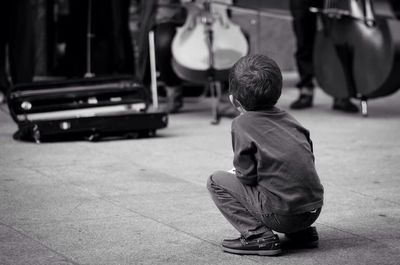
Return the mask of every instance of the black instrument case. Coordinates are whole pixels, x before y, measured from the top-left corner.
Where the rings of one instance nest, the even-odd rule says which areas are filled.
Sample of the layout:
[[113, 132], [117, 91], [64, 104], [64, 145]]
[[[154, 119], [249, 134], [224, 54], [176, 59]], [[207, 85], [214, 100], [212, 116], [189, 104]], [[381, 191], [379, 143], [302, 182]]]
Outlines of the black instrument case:
[[13, 88], [8, 96], [8, 103], [11, 115], [18, 125], [18, 130], [14, 135], [15, 139], [38, 142], [45, 141], [51, 141], [83, 139], [94, 141], [107, 138], [116, 138], [154, 136], [157, 129], [167, 128], [168, 118], [166, 113], [149, 109], [149, 96], [144, 87], [130, 76], [116, 76], [114, 77], [99, 77], [57, 81], [44, 81], [17, 85]]

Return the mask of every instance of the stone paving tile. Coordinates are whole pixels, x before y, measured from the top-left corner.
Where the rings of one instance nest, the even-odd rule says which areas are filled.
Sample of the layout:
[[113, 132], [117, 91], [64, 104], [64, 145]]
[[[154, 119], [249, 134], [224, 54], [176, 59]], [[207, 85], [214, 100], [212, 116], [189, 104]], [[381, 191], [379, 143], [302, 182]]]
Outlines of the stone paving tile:
[[210, 243], [158, 222], [141, 216], [134, 216], [130, 217], [111, 217], [106, 219], [90, 220], [84, 220], [69, 222], [38, 224], [30, 224], [22, 225], [17, 228], [39, 240], [44, 244], [60, 253], [63, 253], [78, 264], [139, 264], [242, 264], [245, 259], [247, 264], [257, 264], [249, 259], [222, 253], [219, 248]]
[[[399, 234], [400, 213], [399, 166], [400, 143], [398, 137], [400, 110], [398, 106], [399, 94], [370, 101], [370, 114], [368, 118], [331, 111], [331, 98], [317, 90], [314, 109], [291, 113], [310, 130], [315, 149], [317, 167], [326, 190], [325, 205], [320, 218], [316, 223], [321, 238], [319, 249], [305, 250], [288, 250], [281, 257], [247, 257], [225, 254], [220, 249], [219, 244], [222, 238], [236, 236], [237, 232], [230, 226], [214, 206], [205, 188], [205, 183], [209, 174], [218, 169], [231, 168], [230, 119], [222, 119], [220, 126], [211, 126], [208, 102], [202, 99], [191, 100], [183, 112], [170, 117], [170, 127], [157, 133], [159, 137], [148, 139], [111, 141], [92, 143], [82, 141], [65, 143], [35, 144], [14, 141], [10, 138], [16, 127], [4, 111], [0, 109], [0, 264], [28, 264], [32, 256], [31, 264], [279, 264], [397, 264], [400, 259]], [[285, 109], [297, 95], [297, 90], [284, 90], [280, 106]]]
[[36, 223], [57, 222], [66, 220], [102, 218], [112, 216], [119, 216], [123, 213], [114, 205], [98, 198], [94, 196], [89, 192], [83, 190], [77, 186], [64, 183], [58, 179], [45, 176], [31, 169], [19, 167], [12, 170], [3, 170], [9, 177], [0, 177], [0, 201], [4, 203], [0, 203], [0, 220], [8, 224], [27, 223]]
[[69, 265], [77, 265], [74, 261], [42, 244], [42, 243], [10, 227], [0, 223], [0, 264], [5, 265], [23, 265], [46, 264]]

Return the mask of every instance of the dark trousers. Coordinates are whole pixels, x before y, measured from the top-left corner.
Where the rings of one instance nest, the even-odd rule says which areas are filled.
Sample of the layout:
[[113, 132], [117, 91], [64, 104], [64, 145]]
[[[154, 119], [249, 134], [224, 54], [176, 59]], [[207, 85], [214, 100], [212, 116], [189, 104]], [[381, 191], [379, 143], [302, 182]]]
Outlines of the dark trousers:
[[10, 74], [12, 81], [14, 84], [18, 83], [31, 82], [33, 77], [34, 67], [33, 31], [33, 18], [31, 2], [27, 0], [4, 0], [0, 2], [0, 90], [6, 94], [9, 85], [6, 70], [7, 48], [8, 50], [8, 61], [10, 69]]
[[156, 61], [158, 70], [160, 73], [159, 80], [164, 82], [168, 86], [177, 86], [181, 85], [182, 81], [175, 73], [172, 67], [171, 63], [173, 55], [172, 54], [172, 42], [176, 32], [177, 23], [169, 22], [158, 24], [155, 27], [155, 37]]
[[302, 230], [310, 226], [318, 217], [320, 213], [320, 208], [315, 212], [310, 212], [294, 215], [281, 215], [275, 214], [269, 211], [267, 200], [263, 191], [258, 185], [251, 186], [242, 184], [235, 175], [224, 171], [217, 171], [209, 177], [207, 187], [214, 202], [225, 218], [246, 238], [253, 236], [264, 234], [268, 234], [273, 235], [273, 231], [284, 233], [289, 233]]
[[298, 70], [300, 77], [300, 81], [297, 86], [300, 88], [305, 87], [310, 88], [314, 88], [313, 80], [314, 76], [313, 63], [313, 56], [314, 42], [316, 34], [317, 15], [309, 11], [310, 7], [322, 7], [323, 1], [319, 0], [290, 0], [290, 9], [293, 20], [293, 28], [296, 39], [296, 48], [295, 57]]

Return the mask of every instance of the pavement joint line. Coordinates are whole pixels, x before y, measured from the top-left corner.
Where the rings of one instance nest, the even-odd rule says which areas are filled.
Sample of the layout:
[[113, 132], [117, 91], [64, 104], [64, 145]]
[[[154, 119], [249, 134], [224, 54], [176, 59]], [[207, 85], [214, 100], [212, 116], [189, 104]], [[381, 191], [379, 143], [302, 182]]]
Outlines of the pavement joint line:
[[24, 237], [25, 237], [37, 243], [41, 246], [50, 251], [64, 258], [64, 261], [70, 262], [72, 264], [77, 265], [81, 265], [81, 264], [75, 261], [71, 258], [70, 258], [54, 249], [53, 249], [37, 239], [29, 235], [28, 234], [27, 232], [21, 229], [18, 229], [12, 226], [6, 224], [1, 221], [0, 220], [0, 225], [2, 225]]
[[[217, 243], [204, 239], [193, 234], [180, 229], [164, 222], [162, 222], [150, 216], [148, 216], [132, 209], [119, 205], [118, 202], [113, 200], [109, 197], [105, 196], [101, 196], [77, 184], [73, 183], [66, 182], [62, 179], [61, 179], [56, 176], [54, 177], [65, 184], [75, 186], [81, 190], [99, 199], [110, 203], [119, 208], [122, 208], [140, 216], [144, 218], [149, 219], [157, 223], [165, 226], [176, 231], [187, 235], [207, 243], [217, 246], [219, 246]], [[354, 236], [362, 238], [369, 240], [373, 242], [377, 242], [379, 241], [366, 237], [344, 230], [338, 228], [324, 223], [319, 223], [336, 230], [353, 235]], [[34, 171], [49, 178], [53, 179], [52, 177], [36, 168], [30, 168]], [[188, 181], [173, 177], [167, 174], [163, 173], [163, 174], [168, 176], [174, 179], [176, 179], [193, 184], [193, 183]], [[360, 195], [366, 196], [364, 193]], [[139, 165], [133, 162], [132, 164]], [[382, 199], [380, 200], [387, 201]]]
[[[68, 185], [75, 186], [81, 190], [103, 201], [110, 203], [115, 206], [126, 210], [144, 218], [147, 219], [176, 231], [180, 233], [196, 239], [201, 241], [215, 246], [220, 248], [220, 244], [203, 238], [198, 236], [194, 234], [180, 229], [167, 223], [160, 221], [153, 217], [144, 214], [124, 206], [119, 205], [116, 201], [112, 200], [107, 197], [98, 195], [99, 194], [94, 193], [87, 189], [77, 184], [71, 183], [66, 182], [56, 176], [55, 176], [58, 180]], [[257, 263], [263, 264], [265, 263], [260, 261], [250, 256], [242, 256], [242, 257], [253, 261]], [[49, 178], [51, 177], [49, 175], [35, 168], [32, 168], [35, 172]], [[73, 263], [76, 265], [81, 265], [78, 263]]]
[[395, 204], [400, 206], [400, 203], [395, 201], [389, 200], [379, 197], [374, 196], [369, 194], [367, 194], [351, 189], [344, 187], [340, 185], [336, 185], [331, 183], [326, 182], [325, 184], [324, 182], [324, 186], [334, 186], [341, 189], [344, 189], [350, 192], [361, 195], [365, 197], [371, 198], [377, 200], [383, 201], [389, 203]]
[[[220, 153], [215, 153], [215, 157], [216, 156], [224, 158], [230, 157], [229, 158], [233, 157], [233, 153], [228, 155], [224, 151], [222, 154], [222, 152]], [[190, 144], [187, 145], [197, 148], [195, 149], [198, 150], [204, 151], [208, 153], [210, 149], [200, 148], [198, 146]], [[96, 150], [104, 155], [108, 155], [109, 153], [102, 151], [100, 151], [104, 149], [99, 149], [101, 150]], [[114, 157], [116, 156], [120, 158], [126, 158], [126, 156], [122, 156], [118, 154], [112, 157]], [[138, 165], [137, 163], [136, 165]]]
[[319, 224], [330, 228], [336, 230], [352, 235], [356, 237], [362, 238], [373, 242], [378, 243], [379, 241], [368, 237], [353, 233], [354, 232], [347, 231], [343, 229], [338, 228], [336, 227], [323, 222], [315, 222]]
[[394, 204], [400, 206], [400, 203], [393, 201], [381, 198], [382, 197], [377, 197], [367, 194], [359, 192], [354, 190], [348, 189], [350, 191], [357, 194], [362, 195], [366, 197], [372, 198], [378, 200]]
[[[161, 175], [162, 175], [166, 176], [172, 180], [176, 180], [180, 182], [183, 182], [187, 184], [191, 184], [194, 185], [198, 187], [206, 187], [202, 183], [194, 181], [190, 181], [182, 178], [174, 177], [172, 175], [168, 174], [165, 173], [155, 169], [156, 168], [147, 167], [146, 171], [152, 171]], [[47, 168], [44, 166], [38, 166], [38, 167], [31, 165], [23, 167], [26, 169], [32, 170], [39, 174], [46, 174], [40, 169]], [[58, 165], [51, 166], [54, 168], [63, 168], [75, 165], [72, 163], [68, 164]], [[133, 162], [129, 162], [129, 164], [133, 164], [139, 168], [142, 168], [141, 165]], [[72, 183], [62, 181], [66, 184], [70, 184]], [[54, 179], [49, 176], [45, 176], [52, 179]], [[164, 193], [162, 192], [157, 192], [160, 193]], [[56, 178], [59, 179], [61, 178]]]
[[[205, 185], [199, 185], [198, 183], [194, 182], [184, 179], [176, 177], [166, 173], [163, 171], [158, 170], [155, 168], [148, 165], [146, 165], [146, 168], [157, 174], [166, 176], [171, 179], [176, 180], [187, 183], [191, 184], [195, 184], [197, 186], [203, 186], [205, 190], [206, 188], [206, 183], [203, 184]], [[136, 166], [138, 168], [143, 168], [143, 165], [136, 163], [132, 161], [129, 161], [129, 164], [132, 165]], [[95, 151], [100, 152], [103, 154], [107, 155], [108, 153], [100, 151], [101, 150], [97, 150]], [[122, 158], [122, 156], [120, 156], [116, 155], [116, 156], [112, 156], [114, 157], [118, 156], [118, 157]], [[124, 158], [126, 158], [125, 156]]]
[[[155, 168], [150, 168], [150, 170], [160, 175], [162, 175], [166, 176], [171, 179], [176, 180], [190, 184], [195, 184], [196, 186], [200, 186], [196, 183], [192, 182], [185, 179], [178, 178], [164, 172], [157, 170], [153, 169]], [[25, 167], [26, 169], [33, 170], [37, 173], [40, 174], [44, 175], [48, 178], [54, 179], [49, 176], [49, 175], [42, 171], [41, 170], [42, 166], [40, 167]], [[135, 166], [138, 168], [143, 168], [143, 166], [134, 162], [130, 162], [128, 163]], [[59, 165], [57, 166], [61, 168], [67, 166], [69, 165]], [[71, 183], [63, 181], [62, 182], [66, 184], [71, 184]], [[62, 180], [56, 176], [55, 176], [57, 179]], [[70, 167], [73, 164], [69, 164]], [[205, 183], [204, 186], [205, 188]]]
[[[89, 194], [96, 198], [110, 203], [119, 208], [121, 208], [127, 210], [140, 216], [154, 221], [160, 224], [162, 224], [174, 229], [175, 230], [180, 231], [179, 229], [165, 223], [163, 223], [159, 221], [152, 217], [148, 216], [136, 211], [126, 207], [119, 205], [117, 201], [113, 200], [108, 197], [104, 196], [101, 196], [85, 188], [80, 185], [73, 183], [69, 183], [64, 181], [56, 176], [54, 177], [57, 178], [57, 179], [67, 185], [74, 186], [78, 188], [84, 192]], [[215, 245], [212, 241], [208, 241], [206, 240], [191, 234], [182, 230], [183, 233], [190, 235], [199, 239]], [[33, 170], [37, 173], [38, 173], [49, 178], [51, 177], [47, 174], [36, 169], [31, 169]]]
[[389, 244], [385, 243], [383, 243], [379, 240], [374, 239], [364, 236], [353, 233], [342, 229], [340, 229], [336, 227], [329, 225], [325, 223], [319, 222], [315, 222], [317, 223], [324, 226], [346, 233], [350, 234], [359, 238], [365, 239], [375, 243], [383, 245], [389, 249], [394, 250], [396, 249], [395, 245], [394, 247]]
[[[111, 200], [108, 200], [104, 198], [99, 198], [108, 201], [118, 207], [120, 207], [132, 212], [146, 219], [148, 219], [154, 221], [154, 222], [167, 227], [180, 233], [192, 237], [201, 241], [215, 246], [219, 248], [222, 247], [218, 243], [205, 239], [194, 234], [180, 229], [174, 226], [164, 222], [162, 222], [153, 217], [143, 214], [137, 211], [131, 209], [127, 207], [119, 206], [118, 203]], [[249, 259], [258, 263], [261, 263], [254, 259], [253, 259], [249, 256], [244, 256], [243, 258]]]
[[[60, 223], [66, 224], [70, 224], [77, 221], [77, 220], [85, 222], [85, 221], [104, 220], [116, 218], [129, 218], [137, 216], [131, 213], [128, 215], [113, 215], [101, 217], [85, 218], [79, 218], [63, 220], [51, 219], [46, 220], [48, 221], [44, 221], [40, 219], [29, 219], [29, 223], [29, 224], [33, 224], [37, 225], [39, 224], [43, 225], [54, 224], [62, 224]], [[24, 225], [28, 224], [28, 222], [23, 222], [24, 219], [15, 219], [14, 222], [17, 225]]]

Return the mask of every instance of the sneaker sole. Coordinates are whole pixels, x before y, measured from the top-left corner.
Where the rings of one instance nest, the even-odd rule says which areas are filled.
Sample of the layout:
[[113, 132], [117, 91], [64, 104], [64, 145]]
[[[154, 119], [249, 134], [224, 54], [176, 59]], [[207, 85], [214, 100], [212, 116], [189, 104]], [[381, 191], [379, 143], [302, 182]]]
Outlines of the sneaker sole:
[[222, 250], [229, 253], [245, 255], [251, 255], [270, 256], [274, 256], [279, 254], [283, 251], [281, 249], [271, 250], [241, 250], [222, 247]]

